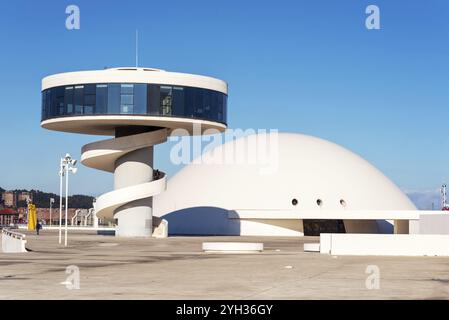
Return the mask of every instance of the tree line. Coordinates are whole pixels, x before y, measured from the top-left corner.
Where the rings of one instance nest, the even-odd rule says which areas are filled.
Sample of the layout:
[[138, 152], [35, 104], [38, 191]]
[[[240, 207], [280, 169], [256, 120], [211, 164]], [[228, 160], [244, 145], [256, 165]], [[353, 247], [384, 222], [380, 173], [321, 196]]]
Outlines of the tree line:
[[[30, 192], [33, 202], [37, 208], [48, 208], [50, 205], [50, 199], [52, 198], [56, 201], [53, 203], [53, 207], [59, 207], [59, 196], [53, 193], [49, 193], [38, 190], [11, 190], [18, 195], [22, 192]], [[88, 209], [93, 207], [93, 203], [94, 197], [85, 195], [73, 195], [69, 197], [68, 201], [69, 205], [69, 208]], [[26, 201], [17, 201], [17, 207], [26, 207], [27, 205]], [[0, 192], [6, 191], [0, 187]], [[63, 205], [65, 202], [65, 196], [63, 199]]]

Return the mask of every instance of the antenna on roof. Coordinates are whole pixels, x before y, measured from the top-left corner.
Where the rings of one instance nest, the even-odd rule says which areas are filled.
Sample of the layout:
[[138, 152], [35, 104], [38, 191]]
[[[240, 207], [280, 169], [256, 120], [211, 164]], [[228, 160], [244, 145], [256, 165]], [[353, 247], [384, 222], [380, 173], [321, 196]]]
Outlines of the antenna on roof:
[[136, 31], [135, 38], [136, 36], [135, 42], [136, 46], [135, 50], [136, 55], [135, 60], [136, 58], [136, 69], [138, 66], [138, 29], [136, 29]]

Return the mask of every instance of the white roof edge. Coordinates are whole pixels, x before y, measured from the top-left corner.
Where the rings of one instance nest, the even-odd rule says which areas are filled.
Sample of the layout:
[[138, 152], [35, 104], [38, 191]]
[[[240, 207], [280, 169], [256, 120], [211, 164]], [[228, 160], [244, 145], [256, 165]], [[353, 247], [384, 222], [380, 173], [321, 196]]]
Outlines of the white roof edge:
[[444, 211], [418, 210], [328, 210], [312, 211], [308, 210], [304, 211], [300, 210], [258, 210], [237, 209], [229, 211], [228, 216], [231, 219], [334, 219], [357, 220], [419, 220], [421, 215], [441, 214]]
[[228, 95], [228, 84], [224, 81], [213, 77], [184, 73], [172, 72], [151, 68], [121, 67], [101, 70], [79, 71], [55, 74], [42, 78], [42, 91], [54, 87], [69, 85], [99, 83], [148, 83], [174, 85], [194, 87], [202, 88], [217, 91]]

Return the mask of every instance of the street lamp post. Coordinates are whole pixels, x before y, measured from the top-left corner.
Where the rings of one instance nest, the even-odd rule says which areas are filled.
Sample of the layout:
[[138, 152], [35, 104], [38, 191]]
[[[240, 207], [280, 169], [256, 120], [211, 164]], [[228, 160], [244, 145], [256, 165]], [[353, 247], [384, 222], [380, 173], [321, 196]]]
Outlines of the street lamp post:
[[55, 200], [54, 198], [50, 198], [50, 226], [52, 226], [52, 206], [55, 201]]
[[77, 168], [73, 166], [75, 166], [77, 162], [77, 160], [71, 158], [70, 154], [66, 154], [65, 159], [64, 157], [65, 165], [65, 173], [66, 183], [65, 194], [66, 198], [65, 203], [65, 246], [67, 246], [68, 242], [67, 236], [68, 230], [68, 182], [69, 172], [73, 173], [74, 175], [77, 171]]
[[65, 173], [65, 171], [64, 158], [61, 158], [60, 161], [60, 169], [59, 173], [60, 179], [60, 200], [59, 219], [59, 244], [61, 244], [62, 240], [62, 189], [63, 177]]

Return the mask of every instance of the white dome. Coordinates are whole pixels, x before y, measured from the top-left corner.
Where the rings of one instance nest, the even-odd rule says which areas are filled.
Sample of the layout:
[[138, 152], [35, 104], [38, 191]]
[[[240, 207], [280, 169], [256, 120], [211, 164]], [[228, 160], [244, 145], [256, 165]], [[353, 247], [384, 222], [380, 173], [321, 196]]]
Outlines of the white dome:
[[[255, 210], [255, 212], [286, 210], [298, 212], [318, 212], [325, 210], [416, 210], [415, 206], [402, 191], [377, 169], [359, 156], [336, 144], [319, 138], [300, 134], [278, 133], [247, 136], [214, 148], [206, 153], [205, 157], [219, 157], [228, 159], [241, 156], [243, 150], [248, 155], [243, 163], [233, 164], [190, 164], [178, 172], [168, 183], [167, 191], [155, 197], [154, 215], [159, 216], [178, 211], [177, 215], [186, 214], [180, 209], [207, 207], [219, 208], [225, 210]], [[249, 147], [257, 145], [257, 141], [266, 141], [270, 144], [266, 151], [272, 164], [263, 163], [260, 158], [255, 162], [259, 150]], [[185, 226], [181, 233], [189, 233], [189, 225]], [[175, 222], [175, 228], [179, 229], [180, 224]], [[297, 205], [292, 204], [293, 199], [297, 199]], [[203, 224], [204, 229], [208, 224]], [[215, 223], [209, 219], [209, 223]], [[204, 212], [203, 217], [208, 213]]]

